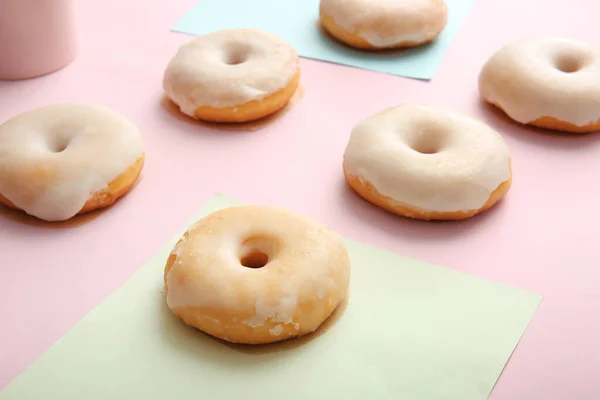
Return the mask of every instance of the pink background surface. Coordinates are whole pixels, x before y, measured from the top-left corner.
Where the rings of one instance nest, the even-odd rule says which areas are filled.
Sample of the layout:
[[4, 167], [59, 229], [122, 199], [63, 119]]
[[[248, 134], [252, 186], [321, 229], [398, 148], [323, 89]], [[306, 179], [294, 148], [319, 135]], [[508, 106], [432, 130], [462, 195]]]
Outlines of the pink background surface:
[[[108, 105], [132, 119], [143, 130], [147, 148], [147, 162], [140, 185], [121, 202], [82, 225], [58, 229], [21, 221], [3, 208], [0, 213], [0, 386], [4, 387], [88, 312], [128, 279], [218, 191], [247, 202], [288, 207], [315, 216], [348, 237], [420, 259], [543, 294], [544, 301], [495, 388], [491, 399], [600, 399], [600, 264], [596, 248], [600, 234], [600, 190], [597, 185], [600, 168], [600, 135], [573, 137], [550, 135], [516, 126], [480, 104], [476, 87], [477, 75], [484, 60], [506, 42], [524, 35], [547, 34], [594, 41], [600, 34], [600, 2], [588, 0], [506, 1], [477, 0], [434, 80], [428, 83], [307, 60], [302, 60], [304, 97], [294, 109], [269, 127], [255, 132], [212, 131], [175, 118], [160, 105], [163, 69], [179, 45], [190, 38], [167, 30], [196, 0], [88, 0], [78, 2], [79, 57], [64, 70], [35, 80], [0, 83], [0, 120], [34, 107], [62, 101], [87, 101]], [[439, 224], [398, 219], [359, 199], [346, 188], [341, 171], [342, 156], [350, 130], [357, 121], [381, 109], [406, 101], [429, 102], [449, 106], [483, 119], [503, 133], [513, 154], [514, 184], [506, 199], [491, 211], [467, 222]]]

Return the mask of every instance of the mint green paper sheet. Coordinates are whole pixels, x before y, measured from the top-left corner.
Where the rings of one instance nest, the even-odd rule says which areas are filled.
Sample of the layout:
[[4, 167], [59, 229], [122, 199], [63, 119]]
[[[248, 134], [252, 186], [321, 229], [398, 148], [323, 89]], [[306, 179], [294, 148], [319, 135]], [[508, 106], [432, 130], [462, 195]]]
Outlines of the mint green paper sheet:
[[352, 49], [326, 37], [319, 30], [318, 20], [319, 12], [319, 0], [199, 0], [193, 8], [171, 28], [175, 31], [198, 36], [218, 30], [236, 28], [254, 28], [274, 33], [292, 45], [300, 56], [395, 75], [426, 80], [432, 79], [441, 64], [446, 53], [456, 34], [463, 23], [472, 5], [475, 0], [446, 0], [448, 7], [448, 23], [436, 41], [430, 44], [402, 51], [384, 54], [376, 54]]
[[[200, 399], [321, 400], [482, 400], [487, 399], [496, 381], [541, 301], [538, 295], [393, 254], [346, 239], [352, 262], [351, 294], [345, 312], [326, 332], [306, 341], [252, 348], [227, 345], [185, 326], [166, 308], [162, 277], [164, 264], [178, 235], [167, 244], [123, 286], [88, 315], [0, 393], [0, 400], [196, 400]], [[240, 203], [218, 194], [194, 220], [215, 210]]]

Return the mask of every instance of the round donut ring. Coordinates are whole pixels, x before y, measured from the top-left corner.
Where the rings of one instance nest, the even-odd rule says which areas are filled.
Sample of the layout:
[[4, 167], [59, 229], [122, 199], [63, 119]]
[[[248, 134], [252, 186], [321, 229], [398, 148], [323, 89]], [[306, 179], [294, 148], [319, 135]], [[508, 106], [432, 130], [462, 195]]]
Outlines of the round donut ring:
[[163, 79], [163, 86], [167, 96], [178, 106], [184, 114], [196, 119], [214, 122], [231, 123], [247, 122], [260, 119], [278, 111], [289, 101], [299, 85], [300, 75], [299, 59], [294, 49], [288, 44], [273, 34], [252, 29], [235, 29], [215, 32], [197, 38], [182, 46], [166, 68]]
[[512, 176], [509, 153], [502, 137], [483, 122], [440, 107], [421, 104], [405, 104], [387, 109], [359, 123], [353, 130], [345, 152], [343, 165], [345, 176], [349, 184], [357, 193], [370, 202], [390, 212], [407, 217], [425, 220], [457, 220], [469, 218], [490, 208], [506, 194], [511, 186]]
[[391, 2], [387, 0], [320, 0], [320, 22], [323, 28], [336, 39], [345, 44], [355, 48], [367, 50], [401, 48], [423, 45], [436, 39], [446, 26], [448, 17], [448, 9], [444, 0], [414, 0]]
[[479, 76], [479, 90], [482, 98], [505, 112], [510, 118], [519, 123], [549, 129], [567, 132], [585, 133], [600, 130], [600, 47], [569, 39], [552, 37], [535, 37], [515, 41], [498, 50], [484, 65]]
[[350, 263], [348, 254], [340, 238], [320, 222], [283, 209], [263, 206], [239, 206], [219, 210], [203, 218], [190, 228], [175, 246], [166, 264], [164, 276], [168, 307], [187, 324], [215, 337], [234, 343], [255, 344], [270, 343], [304, 335], [315, 331], [332, 313], [347, 295], [350, 276]]
[[10, 119], [0, 125], [0, 203], [46, 221], [62, 221], [83, 213], [110, 206], [132, 189], [140, 174], [145, 160], [142, 137], [136, 126], [124, 117], [107, 108], [88, 104], [65, 103], [41, 107], [25, 112]]

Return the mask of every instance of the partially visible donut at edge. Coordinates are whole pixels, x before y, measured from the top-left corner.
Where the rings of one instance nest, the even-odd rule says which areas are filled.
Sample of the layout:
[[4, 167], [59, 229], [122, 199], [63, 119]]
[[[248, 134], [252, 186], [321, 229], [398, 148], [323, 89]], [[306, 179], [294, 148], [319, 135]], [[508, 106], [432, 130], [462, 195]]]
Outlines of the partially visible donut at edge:
[[448, 19], [448, 7], [444, 0], [411, 0], [391, 2], [384, 0], [321, 0], [319, 10], [321, 26], [332, 36], [339, 41], [351, 47], [366, 50], [375, 50], [401, 48], [419, 46], [434, 41], [446, 27]]
[[0, 125], [0, 203], [46, 221], [63, 221], [83, 213], [110, 206], [131, 190], [138, 179], [144, 164], [145, 156], [142, 135], [134, 123], [107, 107], [81, 103], [61, 103], [41, 107], [24, 112], [9, 119]]
[[300, 68], [298, 55], [292, 46], [274, 34], [253, 29], [231, 29], [210, 33], [196, 38], [180, 47], [167, 66], [163, 78], [163, 87], [167, 97], [180, 108], [181, 112], [195, 119], [220, 123], [240, 123], [258, 120], [276, 112], [285, 106], [298, 88], [300, 80]]
[[575, 133], [586, 133], [600, 130], [600, 46], [565, 38], [540, 36], [524, 38], [507, 44], [495, 52], [484, 64], [479, 74], [478, 83], [480, 95], [485, 101], [497, 107], [513, 120], [521, 124], [554, 130]]

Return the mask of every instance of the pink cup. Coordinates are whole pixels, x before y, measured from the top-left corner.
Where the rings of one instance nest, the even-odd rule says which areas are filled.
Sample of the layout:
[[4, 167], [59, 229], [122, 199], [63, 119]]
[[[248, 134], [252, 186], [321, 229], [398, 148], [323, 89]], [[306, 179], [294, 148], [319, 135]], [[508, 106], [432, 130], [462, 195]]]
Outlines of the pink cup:
[[32, 78], [47, 74], [63, 68], [75, 58], [77, 44], [76, 44], [75, 21], [72, 0], [0, 0], [0, 80], [12, 80]]

